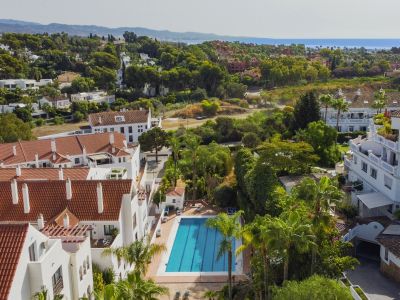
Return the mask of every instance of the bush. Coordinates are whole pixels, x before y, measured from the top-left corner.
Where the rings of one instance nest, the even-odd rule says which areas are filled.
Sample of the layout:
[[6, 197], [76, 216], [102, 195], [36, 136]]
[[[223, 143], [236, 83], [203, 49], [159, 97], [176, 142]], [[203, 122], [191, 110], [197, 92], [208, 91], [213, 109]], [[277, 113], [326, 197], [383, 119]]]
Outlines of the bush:
[[232, 186], [225, 183], [223, 183], [216, 188], [214, 192], [214, 196], [215, 204], [220, 207], [233, 207], [237, 206], [237, 195], [236, 186]]
[[192, 101], [198, 102], [202, 100], [207, 99], [207, 93], [205, 89], [197, 88], [195, 91], [194, 90], [190, 96], [190, 97]]
[[253, 132], [249, 132], [244, 135], [242, 139], [242, 142], [244, 146], [250, 148], [254, 148], [258, 146], [261, 142], [260, 138]]
[[356, 207], [349, 204], [340, 204], [338, 208], [339, 212], [340, 212], [344, 215], [345, 215], [347, 219], [351, 219], [357, 216], [358, 215], [358, 211]]
[[55, 118], [54, 116], [54, 123], [55, 125], [59, 125], [64, 124], [64, 118], [60, 116], [56, 116]]
[[83, 120], [84, 116], [84, 114], [79, 111], [77, 111], [73, 113], [73, 118], [74, 122], [81, 122]]
[[109, 284], [114, 282], [115, 280], [115, 275], [112, 268], [109, 268], [103, 271], [102, 272], [102, 276], [105, 284]]
[[43, 118], [39, 118], [35, 120], [35, 125], [38, 127], [43, 126], [45, 124], [45, 120]]
[[218, 101], [214, 101], [204, 100], [201, 102], [201, 106], [204, 114], [208, 116], [215, 116], [220, 106], [219, 102]]

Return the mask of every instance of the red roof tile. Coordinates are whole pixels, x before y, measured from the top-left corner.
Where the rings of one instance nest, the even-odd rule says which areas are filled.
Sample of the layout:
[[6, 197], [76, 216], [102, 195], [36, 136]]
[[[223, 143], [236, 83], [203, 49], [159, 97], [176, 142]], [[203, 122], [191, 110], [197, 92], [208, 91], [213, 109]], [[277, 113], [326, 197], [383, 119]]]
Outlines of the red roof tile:
[[[125, 149], [124, 144], [125, 138], [123, 134], [115, 132], [114, 135], [114, 145], [109, 144], [110, 138], [110, 133], [102, 133], [55, 138], [56, 148], [56, 162], [62, 162], [69, 156], [82, 155], [84, 146], [87, 154], [104, 153], [108, 153], [112, 154], [112, 150], [113, 146], [116, 150]], [[39, 160], [49, 160], [53, 161], [53, 153], [51, 150], [51, 139], [43, 139], [45, 140], [24, 141], [12, 143], [0, 144], [0, 163], [3, 162], [5, 166], [16, 164], [35, 161], [35, 155], [38, 154]], [[16, 150], [16, 155], [13, 155], [13, 149], [14, 145]]]
[[[115, 112], [103, 112], [91, 114], [89, 116], [89, 123], [93, 126], [104, 126], [111, 125], [128, 124], [143, 123], [147, 123], [148, 119], [149, 112], [144, 110], [129, 110], [131, 111]], [[124, 121], [117, 122], [115, 118], [121, 115], [124, 119]]]
[[19, 260], [28, 230], [29, 226], [28, 224], [23, 224], [21, 225], [0, 225], [0, 299], [7, 299], [10, 291], [17, 267], [18, 267]]
[[[54, 181], [18, 181], [18, 187], [19, 199], [18, 204], [12, 204], [11, 184], [8, 180], [0, 182], [0, 221], [11, 222], [9, 221], [30, 222], [36, 222], [39, 214], [43, 214], [44, 220], [49, 221], [61, 214], [66, 208], [81, 221], [102, 220], [118, 220], [119, 218], [123, 195], [131, 193], [132, 180], [79, 180], [71, 182], [72, 190], [72, 200], [66, 200], [66, 180], [56, 180]], [[27, 183], [29, 193], [30, 209], [30, 213], [24, 213], [22, 190], [22, 183]], [[102, 182], [103, 192], [104, 211], [100, 214], [98, 213], [97, 194], [97, 183]]]
[[183, 187], [175, 187], [175, 188], [168, 191], [166, 195], [169, 196], [179, 196], [179, 197], [183, 195], [185, 191], [185, 188]]
[[[59, 168], [21, 168], [21, 176], [17, 177], [16, 174], [16, 168], [0, 168], [0, 181], [9, 181], [13, 179], [22, 180], [59, 180]], [[89, 168], [63, 168], [64, 179], [69, 178], [72, 180], [85, 180], [89, 173]]]

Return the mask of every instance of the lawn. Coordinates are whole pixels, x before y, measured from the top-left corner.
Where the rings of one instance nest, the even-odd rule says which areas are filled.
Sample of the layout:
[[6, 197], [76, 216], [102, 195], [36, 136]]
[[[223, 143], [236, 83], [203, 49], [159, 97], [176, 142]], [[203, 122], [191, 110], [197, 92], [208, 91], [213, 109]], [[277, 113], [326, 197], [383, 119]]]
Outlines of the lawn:
[[33, 128], [32, 131], [34, 136], [37, 137], [43, 136], [60, 133], [62, 132], [69, 131], [79, 130], [81, 126], [85, 126], [89, 124], [86, 120], [82, 122], [78, 123], [67, 123], [59, 125], [46, 125], [38, 127]]

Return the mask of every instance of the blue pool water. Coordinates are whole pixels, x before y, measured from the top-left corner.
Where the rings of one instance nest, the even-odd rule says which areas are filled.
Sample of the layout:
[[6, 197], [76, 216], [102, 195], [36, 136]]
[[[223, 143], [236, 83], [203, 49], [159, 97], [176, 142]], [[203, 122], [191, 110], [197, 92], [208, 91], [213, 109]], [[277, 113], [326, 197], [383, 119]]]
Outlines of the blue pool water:
[[[208, 218], [182, 218], [179, 225], [166, 269], [166, 272], [228, 272], [228, 254], [226, 253], [218, 259], [217, 257], [219, 244], [223, 236], [219, 232], [212, 228], [207, 227], [205, 223]], [[232, 272], [235, 270], [235, 256], [233, 255]], [[233, 254], [235, 254], [235, 245], [233, 245]]]

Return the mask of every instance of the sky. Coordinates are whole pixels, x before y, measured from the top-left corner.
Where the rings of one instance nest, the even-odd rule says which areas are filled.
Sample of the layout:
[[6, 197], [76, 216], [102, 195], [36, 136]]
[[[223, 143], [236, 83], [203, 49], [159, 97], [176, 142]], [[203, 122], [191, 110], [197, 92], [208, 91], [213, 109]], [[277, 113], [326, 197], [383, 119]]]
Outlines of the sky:
[[0, 0], [0, 18], [14, 19], [37, 22], [45, 24], [54, 22], [68, 24], [100, 25], [110, 27], [141, 27], [182, 32], [189, 31], [237, 36], [284, 38], [400, 38], [400, 0], [394, 0], [141, 0], [10, 0]]

